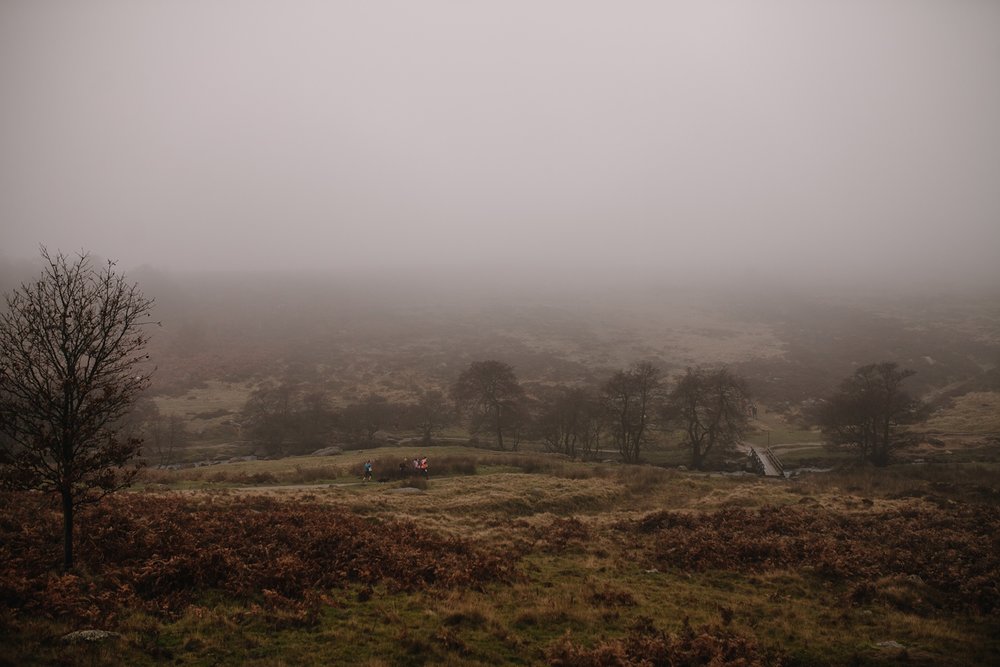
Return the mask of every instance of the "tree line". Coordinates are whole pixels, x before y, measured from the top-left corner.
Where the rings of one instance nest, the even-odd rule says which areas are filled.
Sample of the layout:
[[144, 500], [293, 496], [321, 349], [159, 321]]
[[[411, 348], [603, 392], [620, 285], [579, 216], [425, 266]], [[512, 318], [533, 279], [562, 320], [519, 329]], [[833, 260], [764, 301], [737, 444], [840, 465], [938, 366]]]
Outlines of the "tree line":
[[524, 439], [541, 443], [546, 450], [585, 460], [617, 454], [624, 462], [637, 463], [651, 440], [664, 431], [680, 434], [681, 444], [690, 452], [690, 466], [702, 470], [711, 456], [731, 451], [744, 437], [749, 426], [752, 402], [746, 381], [726, 368], [691, 367], [671, 385], [657, 366], [643, 361], [614, 373], [606, 382], [597, 386], [546, 385], [528, 395], [511, 365], [497, 360], [470, 362], [447, 391], [424, 390], [410, 403], [393, 402], [378, 394], [369, 394], [350, 404], [334, 407], [327, 391], [307, 382], [267, 382], [258, 387], [248, 399], [239, 419], [245, 436], [254, 441], [265, 455], [307, 453], [326, 446], [334, 439], [349, 446], [371, 446], [383, 431], [417, 433], [420, 441], [429, 444], [448, 427], [464, 428], [475, 442], [501, 450], [516, 450]]
[[[689, 467], [700, 471], [732, 451], [746, 436], [756, 411], [747, 380], [726, 367], [692, 366], [670, 382], [652, 362], [638, 362], [611, 375], [604, 383], [592, 386], [557, 384], [535, 386], [531, 395], [525, 390], [511, 365], [495, 360], [472, 361], [445, 392], [422, 389], [410, 402], [396, 402], [372, 392], [351, 403], [335, 405], [331, 393], [313, 382], [290, 379], [264, 382], [253, 391], [236, 420], [243, 437], [251, 441], [263, 457], [307, 454], [335, 443], [348, 447], [371, 447], [400, 433], [413, 434], [420, 443], [430, 445], [448, 429], [467, 432], [473, 443], [502, 450], [517, 450], [523, 440], [539, 443], [545, 450], [585, 461], [616, 455], [624, 463], [638, 463], [652, 440], [668, 438], [687, 452]], [[926, 416], [926, 406], [903, 390], [902, 383], [914, 373], [888, 361], [862, 366], [807, 415], [810, 421], [821, 426], [825, 439], [833, 445], [856, 449], [861, 460], [881, 467], [890, 464], [892, 451], [907, 441], [904, 427]], [[130, 438], [143, 437], [146, 460], [168, 464], [190, 439], [178, 415], [161, 416], [152, 401], [141, 401], [122, 429]]]

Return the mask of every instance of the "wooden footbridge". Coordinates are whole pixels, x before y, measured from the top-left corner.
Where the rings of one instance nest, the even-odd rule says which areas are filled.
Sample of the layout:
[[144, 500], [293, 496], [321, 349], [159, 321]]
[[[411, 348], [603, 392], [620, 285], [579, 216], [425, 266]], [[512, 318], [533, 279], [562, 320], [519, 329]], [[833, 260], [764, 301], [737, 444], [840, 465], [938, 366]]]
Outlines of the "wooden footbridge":
[[768, 477], [784, 477], [784, 466], [778, 458], [769, 447], [762, 449], [752, 446], [748, 448], [748, 466], [759, 474]]

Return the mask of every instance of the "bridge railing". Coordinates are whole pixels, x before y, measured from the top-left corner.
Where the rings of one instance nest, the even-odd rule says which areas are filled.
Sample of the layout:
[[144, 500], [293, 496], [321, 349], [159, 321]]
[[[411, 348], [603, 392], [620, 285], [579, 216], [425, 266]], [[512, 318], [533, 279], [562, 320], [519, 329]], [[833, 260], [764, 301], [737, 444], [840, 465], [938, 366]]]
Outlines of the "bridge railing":
[[769, 447], [765, 450], [765, 454], [768, 458], [771, 463], [779, 472], [783, 477], [785, 472], [783, 463], [778, 458], [773, 452], [771, 448]]
[[770, 448], [760, 451], [756, 448], [751, 446], [748, 450], [748, 467], [761, 475], [767, 475], [769, 467], [774, 469], [780, 476], [784, 477], [784, 466]]

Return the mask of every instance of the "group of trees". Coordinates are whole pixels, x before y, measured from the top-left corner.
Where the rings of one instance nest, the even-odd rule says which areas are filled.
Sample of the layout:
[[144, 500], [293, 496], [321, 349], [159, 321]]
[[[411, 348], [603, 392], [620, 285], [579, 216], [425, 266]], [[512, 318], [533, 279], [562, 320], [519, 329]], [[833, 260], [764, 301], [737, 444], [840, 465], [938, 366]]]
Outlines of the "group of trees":
[[749, 424], [750, 396], [746, 381], [725, 368], [689, 368], [668, 392], [659, 368], [649, 362], [641, 362], [615, 373], [599, 387], [555, 387], [532, 399], [528, 398], [510, 366], [498, 361], [473, 362], [459, 377], [453, 386], [452, 393], [472, 432], [491, 436], [500, 450], [511, 444], [514, 449], [522, 434], [526, 433], [543, 442], [547, 449], [574, 457], [593, 458], [605, 444], [616, 451], [624, 462], [637, 463], [655, 430], [681, 431], [683, 444], [691, 453], [691, 466], [701, 469], [709, 454], [729, 449], [742, 439]]
[[[618, 453], [623, 462], [636, 463], [655, 432], [678, 434], [679, 444], [689, 452], [691, 468], [704, 469], [710, 457], [725, 454], [745, 438], [755, 409], [746, 380], [726, 367], [690, 367], [668, 389], [658, 367], [644, 361], [615, 373], [599, 387], [551, 387], [532, 398], [526, 395], [510, 365], [495, 360], [474, 362], [456, 379], [451, 392], [472, 433], [491, 437], [499, 449], [515, 448], [524, 434], [543, 443], [547, 450], [582, 459], [596, 458], [603, 445]], [[883, 362], [859, 367], [829, 398], [821, 402], [814, 416], [829, 444], [858, 450], [861, 460], [880, 467], [890, 464], [892, 451], [908, 441], [905, 426], [926, 417], [926, 405], [908, 394], [901, 385], [914, 371], [900, 369], [897, 363]]]
[[355, 445], [372, 445], [380, 431], [416, 431], [424, 443], [430, 443], [443, 429], [461, 422], [470, 434], [502, 450], [516, 450], [523, 438], [541, 442], [548, 450], [583, 459], [595, 458], [601, 449], [616, 451], [624, 462], [637, 463], [653, 435], [667, 431], [681, 434], [681, 442], [691, 453], [690, 465], [703, 469], [709, 455], [730, 449], [742, 439], [747, 429], [750, 397], [745, 381], [727, 369], [689, 368], [669, 390], [658, 367], [646, 361], [616, 372], [600, 386], [560, 386], [535, 388], [534, 395], [529, 395], [519, 381], [512, 366], [497, 360], [473, 361], [452, 383], [448, 397], [438, 391], [423, 391], [410, 402], [392, 402], [379, 394], [369, 394], [350, 404], [335, 407], [326, 391], [307, 382], [264, 383], [250, 395], [240, 419], [244, 435], [258, 444], [263, 454], [276, 455], [314, 451], [334, 441]]
[[311, 383], [286, 380], [279, 383], [267, 382], [258, 387], [248, 398], [239, 420], [244, 436], [256, 443], [262, 453], [270, 456], [307, 453], [327, 446], [333, 440], [359, 446], [368, 446], [375, 442], [380, 431], [404, 430], [419, 433], [422, 442], [429, 443], [445, 427], [455, 422], [455, 411], [439, 391], [422, 391], [412, 403], [393, 402], [378, 394], [367, 394], [357, 401], [336, 407], [328, 391]]

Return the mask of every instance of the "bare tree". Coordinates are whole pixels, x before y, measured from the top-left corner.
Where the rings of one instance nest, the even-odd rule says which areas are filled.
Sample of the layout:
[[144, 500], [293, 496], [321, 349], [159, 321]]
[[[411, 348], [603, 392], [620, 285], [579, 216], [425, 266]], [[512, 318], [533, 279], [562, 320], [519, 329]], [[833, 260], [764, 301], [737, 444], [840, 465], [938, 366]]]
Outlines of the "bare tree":
[[592, 392], [582, 388], [572, 388], [560, 387], [555, 394], [542, 400], [539, 414], [536, 421], [536, 430], [547, 450], [568, 455], [574, 458], [590, 458], [597, 449], [604, 421], [601, 406]]
[[431, 390], [421, 392], [418, 402], [410, 408], [409, 413], [412, 425], [419, 431], [423, 444], [430, 444], [435, 434], [443, 427], [451, 423], [454, 418], [453, 412], [441, 391]]
[[177, 451], [185, 447], [189, 438], [184, 419], [175, 413], [171, 413], [165, 418], [159, 414], [147, 423], [147, 433], [144, 441], [150, 446], [146, 449], [155, 454], [157, 458], [158, 465], [167, 465], [171, 464]]
[[284, 454], [288, 445], [288, 441], [294, 439], [294, 429], [295, 425], [294, 404], [296, 388], [288, 382], [277, 384], [265, 382], [254, 390], [248, 398], [242, 410], [241, 421], [243, 427], [253, 441], [260, 444], [267, 455], [272, 456]]
[[291, 453], [303, 453], [316, 449], [326, 441], [332, 426], [333, 417], [325, 391], [303, 383], [298, 383], [287, 379], [278, 384], [268, 381], [261, 384], [249, 396], [242, 410], [241, 423], [247, 434], [268, 456], [280, 456]]
[[0, 315], [0, 430], [6, 436], [0, 449], [0, 478], [6, 487], [39, 490], [60, 496], [64, 523], [64, 569], [73, 567], [73, 537], [74, 509], [82, 503], [93, 502], [130, 484], [137, 472], [141, 441], [136, 438], [120, 437], [119, 424], [150, 379], [143, 367], [147, 337], [140, 325], [147, 323], [153, 301], [145, 298], [136, 285], [127, 283], [110, 261], [102, 270], [95, 269], [86, 253], [72, 260], [60, 253], [53, 256], [41, 249], [46, 266], [35, 284], [23, 284], [6, 298], [7, 310]]
[[505, 434], [514, 440], [512, 448], [516, 449], [525, 418], [525, 411], [523, 407], [524, 393], [511, 366], [499, 361], [490, 360], [472, 363], [461, 373], [452, 388], [452, 396], [461, 410], [470, 416], [470, 428], [473, 433], [491, 432], [496, 438], [497, 448], [505, 450], [504, 440]]
[[669, 396], [667, 411], [668, 420], [678, 426], [684, 433], [683, 445], [690, 450], [692, 468], [703, 469], [708, 454], [732, 448], [744, 438], [749, 421], [749, 390], [744, 379], [725, 368], [709, 369], [699, 368], [688, 368]]
[[608, 425], [610, 433], [624, 462], [629, 463], [637, 463], [640, 459], [641, 449], [647, 440], [654, 411], [659, 409], [658, 403], [660, 398], [661, 384], [659, 369], [649, 362], [635, 363], [630, 369], [619, 371], [603, 385], [603, 400], [608, 416]]
[[349, 438], [356, 442], [370, 444], [374, 442], [376, 433], [392, 424], [399, 411], [397, 405], [390, 403], [386, 397], [378, 394], [369, 394], [362, 401], [348, 405], [340, 412], [341, 427]]
[[863, 461], [868, 461], [877, 466], [888, 465], [892, 451], [905, 441], [900, 436], [900, 426], [918, 421], [925, 413], [925, 406], [905, 392], [901, 386], [904, 380], [916, 373], [911, 370], [900, 370], [895, 362], [882, 362], [859, 367], [853, 375], [842, 382], [838, 391], [819, 410], [819, 422], [828, 440], [833, 443], [858, 448]]

